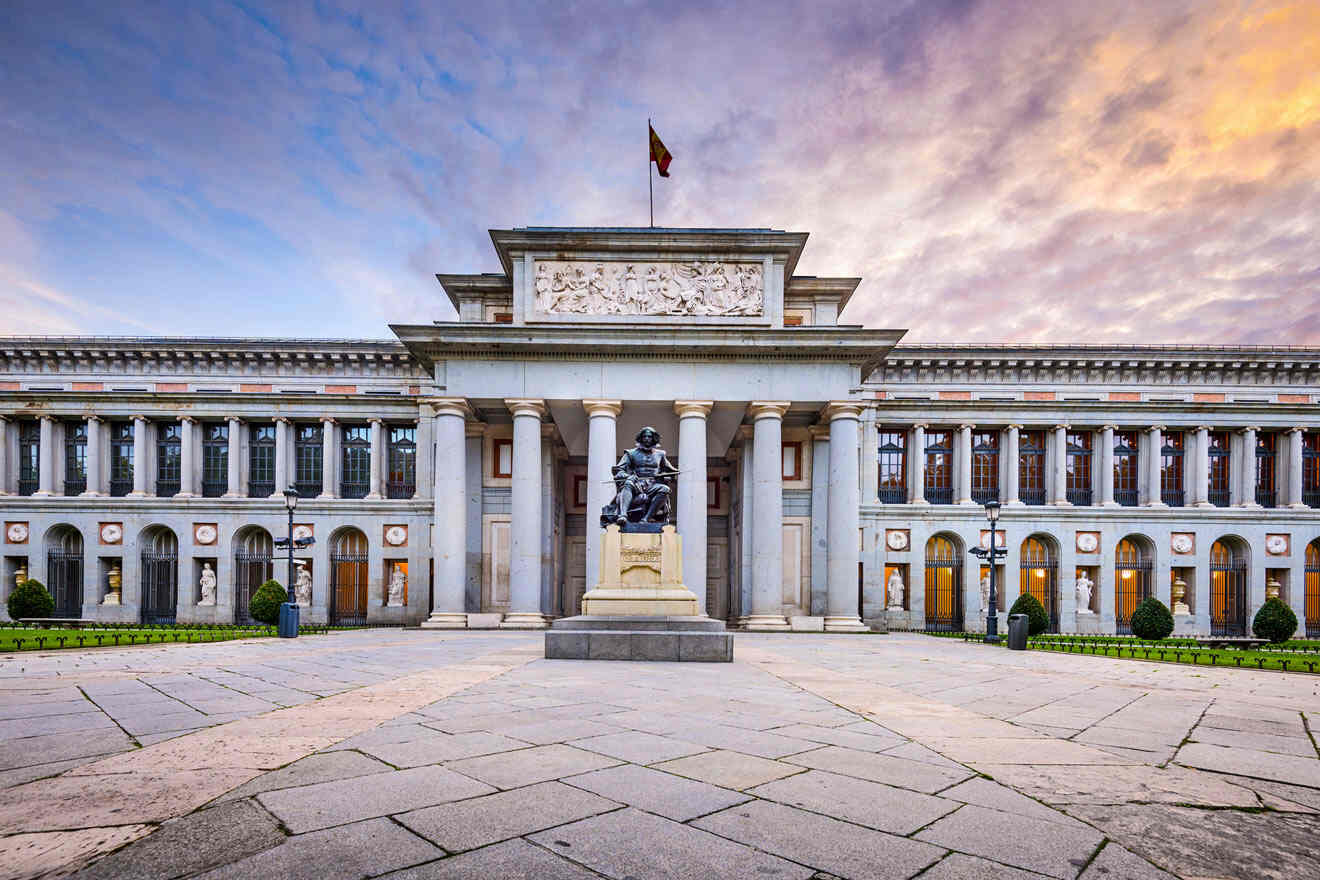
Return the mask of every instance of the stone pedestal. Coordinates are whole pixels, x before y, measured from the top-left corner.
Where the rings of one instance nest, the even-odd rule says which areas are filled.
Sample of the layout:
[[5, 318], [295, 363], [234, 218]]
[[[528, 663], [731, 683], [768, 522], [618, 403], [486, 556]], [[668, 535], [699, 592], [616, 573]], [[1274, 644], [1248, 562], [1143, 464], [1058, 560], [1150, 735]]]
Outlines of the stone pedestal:
[[665, 525], [660, 533], [622, 533], [617, 525], [611, 525], [604, 532], [601, 543], [600, 579], [597, 587], [585, 593], [582, 602], [582, 616], [702, 616], [696, 595], [684, 585], [682, 577], [682, 540], [672, 525]]
[[896, 608], [891, 607], [886, 609], [886, 622], [888, 631], [895, 632], [907, 631], [912, 629], [909, 612], [901, 607]]
[[1172, 635], [1176, 638], [1197, 636], [1197, 630], [1195, 622], [1195, 617], [1189, 613], [1179, 613], [1174, 615], [1174, 629]]

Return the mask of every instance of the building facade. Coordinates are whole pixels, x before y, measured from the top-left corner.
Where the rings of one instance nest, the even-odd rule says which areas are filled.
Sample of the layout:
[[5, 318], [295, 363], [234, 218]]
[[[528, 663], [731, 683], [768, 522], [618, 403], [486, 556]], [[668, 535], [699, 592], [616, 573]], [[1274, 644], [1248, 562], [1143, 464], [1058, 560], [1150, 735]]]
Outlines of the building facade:
[[839, 317], [860, 280], [795, 275], [806, 234], [761, 229], [706, 230], [531, 228], [491, 231], [502, 273], [437, 276], [460, 320], [391, 327], [395, 340], [8, 338], [0, 348], [0, 501], [4, 522], [2, 594], [25, 574], [49, 586], [61, 617], [124, 621], [246, 621], [251, 592], [288, 569], [272, 543], [288, 529], [283, 487], [296, 487], [295, 531], [316, 541], [297, 553], [311, 621], [537, 628], [553, 617], [573, 614], [598, 575], [599, 509], [611, 498], [610, 467], [642, 426], [656, 426], [679, 469], [674, 503], [687, 580], [712, 615], [752, 629], [827, 628], [983, 629], [983, 565], [967, 551], [990, 541], [982, 505], [999, 500], [1001, 608], [1028, 590], [1042, 600], [1059, 632], [1124, 632], [1141, 598], [1186, 596], [1180, 631], [1245, 634], [1256, 609], [1276, 590], [1313, 635], [1320, 629], [1320, 348], [900, 345], [902, 332], [840, 325]]

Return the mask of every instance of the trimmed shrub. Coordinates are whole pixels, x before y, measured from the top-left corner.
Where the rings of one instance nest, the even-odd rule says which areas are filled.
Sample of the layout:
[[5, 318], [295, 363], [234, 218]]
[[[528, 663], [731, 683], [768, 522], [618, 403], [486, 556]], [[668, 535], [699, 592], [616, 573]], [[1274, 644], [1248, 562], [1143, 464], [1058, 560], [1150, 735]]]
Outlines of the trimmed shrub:
[[1035, 597], [1029, 593], [1022, 593], [1009, 609], [1009, 615], [1024, 614], [1028, 615], [1028, 636], [1034, 636], [1047, 631], [1050, 625], [1049, 617], [1042, 603]]
[[1171, 611], [1157, 597], [1151, 596], [1141, 602], [1132, 615], [1131, 628], [1134, 635], [1141, 639], [1158, 641], [1170, 635], [1175, 627]]
[[287, 590], [276, 580], [272, 579], [263, 583], [252, 597], [250, 601], [249, 609], [253, 618], [260, 622], [273, 625], [278, 623], [280, 605], [287, 601]]
[[35, 579], [27, 579], [15, 587], [8, 598], [7, 607], [10, 618], [15, 621], [25, 618], [49, 618], [53, 613], [55, 605], [53, 598], [45, 586]]
[[1292, 637], [1298, 626], [1298, 619], [1290, 607], [1276, 597], [1268, 599], [1256, 614], [1252, 624], [1252, 630], [1256, 637], [1268, 639], [1271, 643], [1281, 643]]

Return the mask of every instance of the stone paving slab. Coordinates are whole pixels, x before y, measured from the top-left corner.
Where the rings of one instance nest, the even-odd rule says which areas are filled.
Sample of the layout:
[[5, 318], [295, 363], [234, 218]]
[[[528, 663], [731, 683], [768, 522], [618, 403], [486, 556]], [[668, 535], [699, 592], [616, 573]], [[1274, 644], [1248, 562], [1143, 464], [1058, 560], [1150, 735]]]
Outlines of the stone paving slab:
[[634, 765], [624, 765], [564, 779], [568, 784], [590, 791], [602, 796], [679, 822], [683, 822], [748, 800], [749, 796], [705, 783]]
[[1066, 825], [1013, 815], [974, 805], [968, 805], [930, 825], [915, 836], [919, 839], [1058, 878], [1074, 878], [1104, 840], [1103, 835], [1084, 825]]
[[356, 751], [333, 751], [310, 755], [287, 766], [262, 775], [216, 799], [221, 802], [248, 797], [265, 792], [386, 772], [393, 768], [378, 760]]
[[500, 789], [511, 789], [534, 783], [547, 781], [616, 765], [620, 761], [596, 753], [560, 744], [553, 744], [497, 754], [448, 762], [447, 767]]
[[709, 750], [705, 746], [640, 731], [623, 731], [571, 741], [574, 747], [588, 750], [636, 764], [650, 764], [700, 753]]
[[407, 741], [359, 747], [362, 752], [400, 768], [408, 768], [454, 760], [493, 754], [529, 747], [530, 743], [483, 731], [475, 731], [461, 734], [437, 734]]
[[495, 845], [383, 876], [382, 880], [474, 880], [480, 878], [507, 880], [597, 880], [601, 875], [589, 871], [538, 846], [519, 839]]
[[1189, 743], [1178, 750], [1174, 760], [1181, 765], [1230, 774], [1254, 777], [1320, 788], [1320, 761], [1313, 757], [1306, 758], [1260, 751], [1242, 747], [1230, 747], [1198, 743]]
[[1196, 742], [1235, 748], [1242, 748], [1315, 759], [1319, 758], [1315, 745], [1304, 732], [1298, 736], [1285, 736], [1223, 729], [1199, 725], [1191, 735], [1191, 739]]
[[828, 746], [812, 751], [786, 758], [784, 762], [924, 792], [932, 793], [953, 785], [972, 776], [972, 772], [965, 769], [953, 769], [886, 755], [881, 755], [833, 746]]
[[807, 771], [805, 767], [725, 750], [717, 750], [652, 765], [656, 769], [730, 789], [742, 790], [771, 781]]
[[902, 835], [911, 833], [960, 807], [960, 803], [878, 783], [815, 770], [749, 789], [748, 794], [838, 818], [874, 829]]
[[1019, 765], [981, 765], [979, 769], [997, 781], [1049, 804], [1108, 804], [1134, 802], [1190, 803], [1210, 807], [1230, 807], [1253, 808], [1259, 806], [1257, 797], [1234, 778], [1175, 766], [1157, 768], [1145, 766], [1115, 767], [1084, 766], [1080, 767], [1050, 766], [1036, 767]]
[[[921, 880], [1041, 880], [1045, 875], [1008, 866], [999, 863], [960, 853], [952, 853], [921, 875]], [[1106, 880], [1128, 880], [1120, 876]]]
[[284, 843], [198, 876], [207, 880], [250, 880], [254, 878], [331, 877], [341, 880], [354, 880], [432, 860], [444, 855], [440, 849], [387, 819], [378, 818], [343, 826], [289, 837]]

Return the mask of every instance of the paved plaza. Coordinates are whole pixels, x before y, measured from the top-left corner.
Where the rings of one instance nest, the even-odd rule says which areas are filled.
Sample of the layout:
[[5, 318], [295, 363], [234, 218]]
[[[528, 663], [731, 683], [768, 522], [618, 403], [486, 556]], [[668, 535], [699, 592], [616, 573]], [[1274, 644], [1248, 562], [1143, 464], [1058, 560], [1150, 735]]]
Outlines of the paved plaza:
[[734, 664], [544, 661], [541, 634], [372, 630], [302, 638], [10, 656], [0, 661], [0, 874], [6, 877], [131, 877], [654, 878], [1163, 878], [1292, 878], [1320, 876], [1320, 760], [1309, 725], [1320, 711], [1316, 677], [993, 649], [925, 636], [737, 635]]

